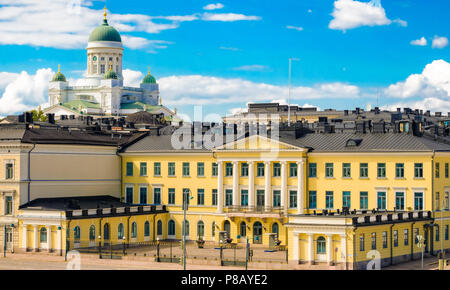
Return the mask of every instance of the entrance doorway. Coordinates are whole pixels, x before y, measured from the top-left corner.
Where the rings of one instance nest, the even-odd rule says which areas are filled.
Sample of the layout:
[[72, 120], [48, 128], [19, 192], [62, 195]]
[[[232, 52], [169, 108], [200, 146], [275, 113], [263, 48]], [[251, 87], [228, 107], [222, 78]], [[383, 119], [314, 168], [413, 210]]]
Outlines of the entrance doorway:
[[255, 222], [253, 226], [253, 243], [256, 244], [262, 244], [262, 224], [259, 222]]
[[317, 259], [319, 262], [323, 262], [326, 261], [326, 239], [323, 237], [319, 237], [317, 240]]
[[13, 229], [11, 227], [7, 227], [6, 230], [6, 248], [8, 251], [12, 251], [13, 247]]
[[229, 221], [228, 220], [224, 222], [224, 232], [226, 232], [226, 237], [224, 238], [231, 238], [231, 234], [230, 236], [231, 230], [231, 226]]

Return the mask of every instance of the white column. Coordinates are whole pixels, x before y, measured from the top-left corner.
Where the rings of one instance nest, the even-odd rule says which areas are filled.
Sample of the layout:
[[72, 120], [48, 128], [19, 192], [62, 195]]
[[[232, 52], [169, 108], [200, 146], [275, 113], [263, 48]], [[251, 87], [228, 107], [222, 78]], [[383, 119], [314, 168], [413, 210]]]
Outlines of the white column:
[[61, 255], [62, 245], [62, 241], [61, 228], [59, 225], [57, 228], [56, 248], [57, 252], [60, 252]]
[[224, 166], [222, 161], [219, 161], [218, 164], [218, 180], [217, 191], [218, 189], [217, 195], [218, 193], [218, 198], [217, 202], [218, 208], [217, 212], [219, 213], [223, 213], [224, 201], [224, 187], [223, 182], [224, 170], [223, 166]]
[[23, 230], [22, 237], [22, 247], [26, 252], [27, 246], [27, 226], [28, 225], [24, 224], [22, 226], [22, 232]]
[[51, 230], [51, 226], [49, 226], [51, 225], [47, 226], [47, 247], [49, 251], [50, 252], [52, 248], [52, 239]]
[[304, 214], [304, 210], [305, 206], [304, 204], [305, 196], [304, 190], [305, 192], [304, 185], [304, 160], [297, 162], [298, 167], [298, 171], [297, 173], [298, 177], [297, 196], [297, 210], [298, 214]]
[[308, 263], [309, 261], [312, 265], [314, 262], [314, 247], [313, 234], [308, 234], [308, 254], [309, 252]]
[[332, 243], [333, 245], [332, 236], [330, 233], [328, 236], [327, 234], [327, 261], [329, 265], [332, 263], [333, 254], [333, 250]]
[[282, 208], [284, 213], [287, 214], [288, 205], [287, 198], [287, 163], [288, 162], [285, 161], [281, 162], [281, 208]]
[[299, 253], [299, 233], [293, 233], [293, 256], [292, 260], [296, 263], [298, 264], [299, 260], [300, 260]]
[[249, 164], [249, 176], [248, 195], [249, 207], [252, 209], [254, 209], [255, 205], [255, 191], [254, 180], [255, 176], [254, 167], [254, 162], [252, 161], [247, 163]]
[[236, 207], [240, 205], [239, 199], [240, 201], [239, 186], [239, 162], [235, 161], [233, 163], [233, 206]]
[[34, 249], [36, 252], [39, 248], [39, 242], [38, 229], [37, 225], [35, 225], [33, 226], [34, 234]]
[[272, 200], [271, 198], [272, 194], [271, 189], [271, 176], [272, 178], [271, 171], [271, 162], [267, 162], [269, 161], [265, 162], [265, 207], [266, 211], [271, 211], [272, 204]]
[[341, 235], [341, 261], [342, 263], [346, 263], [347, 253], [347, 242], [346, 237], [345, 235]]

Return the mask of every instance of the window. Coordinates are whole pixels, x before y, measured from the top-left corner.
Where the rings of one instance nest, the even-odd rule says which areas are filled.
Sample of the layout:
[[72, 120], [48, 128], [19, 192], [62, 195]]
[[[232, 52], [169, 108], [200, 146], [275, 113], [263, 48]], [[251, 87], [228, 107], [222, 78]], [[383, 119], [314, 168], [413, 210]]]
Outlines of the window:
[[309, 208], [314, 209], [316, 209], [317, 205], [317, 200], [316, 191], [309, 191]]
[[343, 194], [343, 207], [351, 208], [351, 192], [348, 191], [344, 191]]
[[5, 211], [4, 215], [12, 215], [13, 213], [13, 201], [12, 196], [6, 196], [5, 199]]
[[350, 178], [351, 176], [351, 164], [349, 163], [343, 163], [343, 178]]
[[418, 211], [423, 210], [423, 193], [421, 192], [415, 192], [414, 195], [414, 210]]
[[423, 164], [421, 163], [415, 163], [414, 168], [414, 177], [417, 178], [423, 178]]
[[273, 193], [273, 207], [280, 207], [281, 205], [281, 191], [279, 190], [274, 190]]
[[449, 193], [450, 192], [445, 192], [444, 203], [444, 207], [446, 207], [442, 209], [444, 210], [448, 210], [450, 205], [449, 202], [450, 202]]
[[249, 167], [248, 163], [242, 163], [241, 166], [241, 176], [244, 177], [248, 177], [249, 173]]
[[445, 240], [449, 240], [449, 225], [446, 225], [445, 228]]
[[124, 238], [124, 226], [121, 222], [118, 226], [118, 239], [121, 240]]
[[89, 229], [89, 240], [91, 241], [95, 241], [96, 238], [95, 227], [94, 225], [91, 225]]
[[147, 176], [147, 163], [145, 162], [141, 162], [140, 165], [140, 176]]
[[440, 196], [439, 192], [436, 192], [435, 197], [435, 206], [437, 211], [440, 211]]
[[333, 163], [326, 163], [325, 168], [326, 169], [325, 172], [325, 177], [332, 178], [334, 175], [334, 167]]
[[133, 239], [137, 238], [137, 226], [136, 222], [133, 222], [131, 228], [131, 238]]
[[364, 234], [360, 234], [359, 241], [360, 239], [360, 251], [365, 251], [365, 238]]
[[200, 205], [204, 205], [204, 189], [198, 189], [197, 196], [197, 204]]
[[217, 163], [213, 163], [212, 166], [212, 175], [213, 177], [217, 177], [218, 175], [218, 165]]
[[79, 242], [81, 238], [81, 230], [79, 226], [76, 226], [74, 229], [74, 239], [77, 241], [75, 242]]
[[227, 188], [225, 197], [226, 199], [225, 206], [232, 206], [233, 202], [233, 191], [229, 189], [228, 190]]
[[383, 232], [382, 235], [382, 244], [383, 248], [387, 248], [388, 246], [388, 241], [387, 232]]
[[440, 235], [439, 235], [440, 233], [440, 229], [438, 225], [435, 230], [435, 240], [437, 243], [440, 239]]
[[168, 164], [168, 175], [169, 177], [173, 177], [176, 176], [176, 167], [175, 163], [171, 162], [169, 163]]
[[107, 222], [104, 226], [104, 232], [103, 230], [104, 240], [110, 240], [110, 227], [108, 223]]
[[380, 178], [386, 178], [386, 164], [384, 163], [378, 163], [377, 170], [377, 177]]
[[298, 175], [298, 167], [296, 163], [290, 163], [289, 166], [289, 176], [292, 177], [297, 177]]
[[159, 162], [155, 162], [154, 165], [154, 176], [159, 177], [161, 176], [161, 163]]
[[310, 163], [309, 166], [309, 176], [310, 178], [314, 178], [317, 177], [317, 164], [315, 163]]
[[280, 177], [281, 175], [281, 164], [279, 163], [273, 163], [273, 177]]
[[168, 223], [168, 235], [170, 236], [174, 236], [176, 235], [175, 226], [175, 222], [172, 220], [171, 219]]
[[393, 239], [394, 247], [398, 247], [398, 230], [394, 230], [393, 233]]
[[260, 207], [266, 206], [265, 205], [265, 190], [257, 190], [257, 195], [256, 193], [257, 201], [257, 206]]
[[258, 163], [257, 166], [257, 177], [263, 177], [265, 172], [264, 163]]
[[418, 244], [419, 240], [418, 239], [419, 233], [419, 229], [417, 228], [415, 229], [414, 230], [415, 244]]
[[326, 209], [332, 209], [334, 208], [333, 191], [327, 191], [326, 194]]
[[173, 205], [175, 204], [175, 190], [174, 188], [170, 188], [168, 191], [168, 204]]
[[148, 191], [147, 187], [140, 187], [140, 204], [147, 204], [148, 202]]
[[404, 244], [406, 247], [409, 243], [409, 231], [410, 230], [406, 229], [404, 231]]
[[241, 206], [248, 206], [248, 190], [241, 190]]
[[246, 237], [246, 233], [247, 227], [246, 229], [246, 224], [245, 222], [241, 222], [240, 225], [240, 236], [242, 237]]
[[5, 179], [10, 180], [14, 178], [14, 168], [12, 163], [6, 163], [5, 168]]
[[395, 201], [396, 202], [395, 207], [396, 210], [400, 210], [401, 211], [405, 209], [405, 201], [404, 192], [396, 192], [396, 196]]
[[163, 234], [163, 228], [162, 221], [160, 220], [158, 220], [157, 225], [157, 236], [162, 236]]
[[199, 239], [203, 239], [204, 235], [204, 223], [203, 221], [199, 221], [197, 225], [197, 235]]
[[211, 229], [212, 237], [215, 238], [215, 234], [216, 226], [215, 222], [212, 222]]
[[435, 177], [438, 178], [440, 177], [440, 164], [437, 162], [435, 165]]
[[47, 229], [44, 227], [40, 229], [40, 243], [47, 243]]
[[189, 177], [190, 175], [190, 164], [188, 162], [184, 162], [183, 165], [183, 176], [185, 177]]
[[371, 236], [371, 248], [372, 250], [376, 250], [376, 233], [372, 233]]
[[368, 178], [368, 163], [360, 163], [360, 178]]
[[449, 178], [449, 163], [445, 163], [445, 178]]
[[360, 208], [363, 209], [367, 210], [368, 208], [368, 192], [360, 192]]
[[158, 205], [162, 204], [161, 203], [161, 188], [154, 188], [153, 197], [153, 204]]
[[217, 189], [213, 189], [212, 192], [212, 204], [213, 206], [217, 206], [217, 201], [218, 193]]
[[105, 74], [106, 70], [105, 66], [103, 63], [100, 67], [101, 69], [100, 73], [103, 74]]
[[134, 192], [133, 187], [126, 187], [126, 191], [125, 202], [129, 204], [133, 204], [133, 194], [134, 196], [133, 190]]
[[128, 177], [133, 176], [133, 163], [129, 162], [126, 165], [126, 174]]
[[386, 192], [378, 192], [377, 197], [377, 208], [380, 210], [385, 210], [386, 208]]
[[198, 177], [204, 177], [205, 175], [205, 169], [204, 164], [202, 161], [201, 163], [197, 163], [197, 173]]
[[322, 255], [326, 254], [326, 241], [324, 237], [319, 237], [317, 240], [317, 253], [318, 255]]
[[404, 178], [404, 164], [402, 163], [397, 163], [396, 166], [396, 178]]
[[144, 225], [144, 237], [150, 237], [150, 225], [149, 221], [146, 221]]
[[297, 191], [290, 191], [289, 194], [289, 207], [292, 208], [296, 208], [297, 206]]
[[233, 164], [231, 163], [226, 163], [226, 171], [225, 175], [228, 177], [234, 176], [233, 175]]

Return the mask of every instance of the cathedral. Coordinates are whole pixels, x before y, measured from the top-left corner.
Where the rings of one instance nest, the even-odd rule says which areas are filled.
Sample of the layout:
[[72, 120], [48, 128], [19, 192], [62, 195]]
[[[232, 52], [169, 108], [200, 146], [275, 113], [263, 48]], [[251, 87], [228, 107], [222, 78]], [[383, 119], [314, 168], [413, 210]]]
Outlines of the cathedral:
[[68, 82], [60, 67], [50, 83], [49, 90], [49, 107], [43, 110], [45, 114], [53, 113], [57, 118], [63, 115], [73, 115], [122, 116], [144, 111], [154, 114], [163, 114], [167, 117], [174, 118], [176, 113], [163, 106], [159, 92], [159, 86], [154, 76], [149, 72], [142, 81], [139, 87], [126, 87], [123, 83], [123, 54], [124, 50], [120, 33], [113, 27], [108, 24], [106, 7], [103, 24], [93, 30], [89, 37], [87, 49], [87, 72], [84, 78], [76, 80], [74, 84]]

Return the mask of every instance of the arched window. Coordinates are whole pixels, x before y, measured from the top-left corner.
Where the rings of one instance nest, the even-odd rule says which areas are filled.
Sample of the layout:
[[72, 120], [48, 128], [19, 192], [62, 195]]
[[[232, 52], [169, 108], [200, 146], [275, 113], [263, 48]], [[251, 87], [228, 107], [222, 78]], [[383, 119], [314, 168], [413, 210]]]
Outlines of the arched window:
[[272, 226], [272, 233], [275, 233], [277, 238], [278, 238], [279, 234], [279, 227], [278, 223], [274, 223]]
[[74, 240], [75, 240], [79, 241], [81, 237], [81, 233], [79, 225], [78, 227], [77, 225], [74, 229]]
[[145, 237], [149, 237], [150, 235], [150, 225], [149, 221], [146, 221], [144, 225], [144, 235]]
[[120, 223], [118, 227], [118, 239], [121, 240], [124, 238], [124, 227], [122, 223]]
[[131, 238], [137, 238], [137, 226], [136, 222], [134, 222], [132, 223], [131, 232]]
[[212, 236], [214, 239], [215, 236], [216, 224], [214, 221], [212, 224], [212, 230], [211, 228], [212, 232]]
[[190, 235], [189, 226], [189, 220], [188, 222], [187, 220], [183, 222], [183, 234], [184, 236], [188, 236]]
[[94, 236], [96, 235], [95, 230], [95, 226], [93, 225], [91, 225], [89, 231], [89, 240], [91, 241], [95, 241], [96, 237]]
[[171, 219], [168, 223], [168, 235], [171, 236], [175, 236], [176, 232], [175, 231], [175, 222], [172, 220]]
[[231, 227], [230, 223], [228, 220], [224, 222], [224, 231], [227, 232], [228, 237], [230, 237], [230, 233]]
[[197, 225], [197, 235], [199, 239], [204, 237], [204, 223], [203, 221], [199, 221]]
[[324, 237], [319, 237], [317, 240], [317, 254], [326, 254], [326, 241]]
[[109, 240], [110, 238], [110, 227], [108, 223], [107, 222], [104, 226], [104, 240]]
[[240, 236], [242, 237], [246, 237], [246, 233], [247, 227], [246, 229], [246, 224], [245, 222], [241, 222], [240, 227]]
[[160, 220], [158, 220], [157, 225], [157, 235], [159, 236], [163, 235], [163, 228], [162, 221]]
[[42, 243], [46, 243], [47, 241], [47, 230], [44, 226], [42, 229], [41, 227], [40, 234], [40, 242]]

